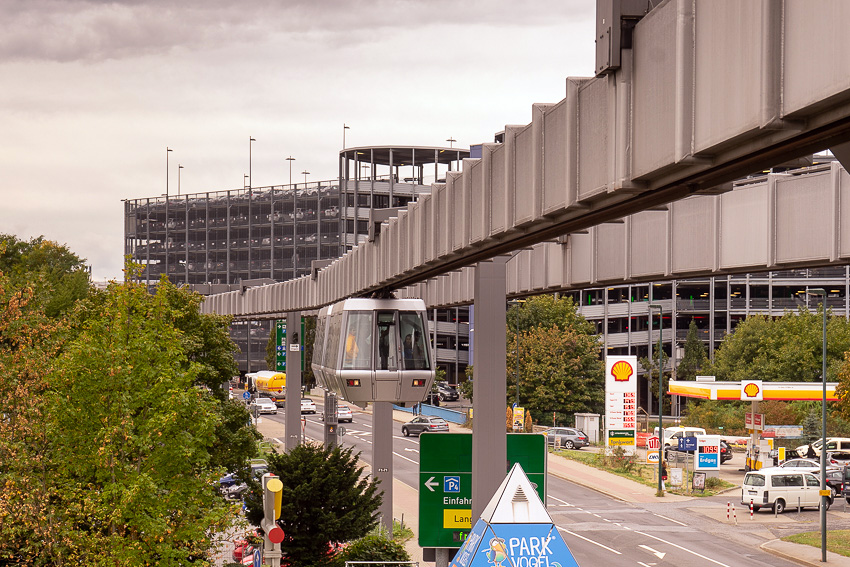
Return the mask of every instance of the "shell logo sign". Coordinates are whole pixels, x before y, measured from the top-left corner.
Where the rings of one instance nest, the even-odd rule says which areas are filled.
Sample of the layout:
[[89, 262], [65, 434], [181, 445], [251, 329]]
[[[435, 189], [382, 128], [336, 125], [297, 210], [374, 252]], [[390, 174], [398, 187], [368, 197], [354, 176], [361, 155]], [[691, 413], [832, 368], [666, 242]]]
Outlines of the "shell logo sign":
[[741, 381], [741, 401], [759, 401], [763, 400], [763, 394], [762, 381], [760, 380]]
[[631, 364], [624, 360], [620, 360], [613, 365], [611, 369], [611, 374], [616, 382], [627, 382], [634, 373], [634, 370]]

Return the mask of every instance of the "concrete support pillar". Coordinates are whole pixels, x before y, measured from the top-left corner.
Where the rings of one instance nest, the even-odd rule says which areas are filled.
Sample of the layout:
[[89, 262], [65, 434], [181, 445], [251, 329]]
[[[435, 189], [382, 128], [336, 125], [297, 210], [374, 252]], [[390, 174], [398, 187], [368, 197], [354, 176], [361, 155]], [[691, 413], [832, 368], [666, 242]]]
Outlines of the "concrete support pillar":
[[373, 421], [372, 470], [373, 477], [380, 480], [380, 488], [383, 492], [383, 500], [378, 512], [381, 524], [387, 529], [388, 533], [392, 533], [393, 510], [393, 433], [392, 404], [388, 402], [374, 402], [372, 417]]
[[286, 318], [286, 379], [285, 426], [286, 438], [285, 447], [287, 451], [294, 449], [301, 441], [301, 411], [300, 407], [301, 393], [301, 369], [300, 328], [301, 312], [288, 312]]
[[505, 414], [506, 410], [506, 306], [506, 257], [498, 257], [476, 265], [474, 279], [475, 347], [474, 374], [472, 473], [472, 518], [474, 523], [498, 488], [507, 473]]

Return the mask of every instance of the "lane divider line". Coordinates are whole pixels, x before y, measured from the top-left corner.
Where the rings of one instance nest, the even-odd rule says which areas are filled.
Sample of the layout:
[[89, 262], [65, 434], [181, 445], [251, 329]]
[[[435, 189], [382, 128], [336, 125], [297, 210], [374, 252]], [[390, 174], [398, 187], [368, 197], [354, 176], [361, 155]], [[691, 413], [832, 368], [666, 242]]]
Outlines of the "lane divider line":
[[644, 532], [638, 531], [634, 532], [656, 540], [660, 542], [665, 543], [674, 547], [692, 554], [696, 556], [716, 564], [722, 567], [731, 567], [728, 565], [723, 563], [684, 547]]
[[566, 529], [559, 526], [556, 526], [558, 530], [576, 537], [598, 546], [618, 555], [622, 555], [622, 552], [606, 546], [602, 544]]

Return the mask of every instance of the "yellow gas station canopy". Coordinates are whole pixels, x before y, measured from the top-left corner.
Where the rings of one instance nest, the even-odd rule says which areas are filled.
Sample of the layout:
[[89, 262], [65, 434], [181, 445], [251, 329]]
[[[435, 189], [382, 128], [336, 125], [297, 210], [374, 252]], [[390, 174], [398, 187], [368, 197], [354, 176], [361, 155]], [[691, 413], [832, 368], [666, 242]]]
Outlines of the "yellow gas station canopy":
[[[743, 389], [754, 382], [712, 381], [701, 382], [695, 381], [684, 381], [670, 380], [668, 387], [668, 394], [707, 400], [739, 400], [749, 401], [754, 399], [743, 393]], [[800, 400], [821, 400], [823, 395], [823, 384], [819, 382], [778, 382], [756, 381], [761, 389], [760, 399], [789, 401]], [[826, 401], [837, 401], [836, 391], [837, 383], [833, 382], [826, 382]]]

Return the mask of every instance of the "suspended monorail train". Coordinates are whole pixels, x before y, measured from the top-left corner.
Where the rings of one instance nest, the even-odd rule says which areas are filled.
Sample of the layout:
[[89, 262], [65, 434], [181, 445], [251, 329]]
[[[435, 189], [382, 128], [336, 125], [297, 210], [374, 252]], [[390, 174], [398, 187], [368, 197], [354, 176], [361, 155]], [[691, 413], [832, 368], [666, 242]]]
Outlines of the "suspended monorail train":
[[316, 335], [311, 365], [319, 386], [335, 392], [352, 403], [386, 401], [401, 405], [422, 402], [431, 388], [435, 375], [427, 324], [425, 303], [420, 299], [382, 299], [350, 298], [321, 309], [317, 319]]

